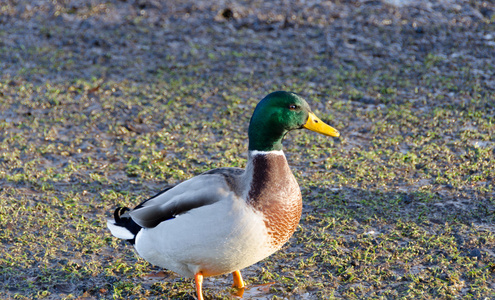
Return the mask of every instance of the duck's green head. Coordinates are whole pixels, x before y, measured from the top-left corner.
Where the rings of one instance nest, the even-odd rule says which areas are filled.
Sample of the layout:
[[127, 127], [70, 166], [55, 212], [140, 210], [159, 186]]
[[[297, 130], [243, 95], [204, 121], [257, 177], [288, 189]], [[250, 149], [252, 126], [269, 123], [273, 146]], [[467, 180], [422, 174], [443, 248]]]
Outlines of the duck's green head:
[[282, 91], [277, 91], [268, 95], [258, 103], [252, 116], [249, 127], [249, 150], [267, 151], [274, 150], [281, 150], [282, 146], [281, 142], [286, 133], [291, 130], [304, 128], [326, 135], [336, 137], [340, 135], [338, 131], [323, 122], [311, 112], [309, 105], [304, 99], [295, 93]]

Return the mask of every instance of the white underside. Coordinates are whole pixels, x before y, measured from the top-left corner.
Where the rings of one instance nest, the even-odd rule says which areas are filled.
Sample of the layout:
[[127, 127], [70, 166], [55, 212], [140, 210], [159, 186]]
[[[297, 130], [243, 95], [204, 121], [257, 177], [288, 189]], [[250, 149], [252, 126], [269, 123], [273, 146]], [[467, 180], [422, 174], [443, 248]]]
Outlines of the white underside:
[[257, 262], [268, 256], [277, 250], [270, 246], [269, 238], [263, 217], [260, 213], [255, 211], [242, 200], [232, 193], [227, 197], [213, 204], [194, 209], [173, 219], [161, 223], [155, 228], [141, 230], [136, 237], [135, 247], [139, 255], [154, 265], [166, 268], [186, 277], [193, 277], [196, 273], [201, 271], [205, 276], [213, 276], [231, 272], [244, 268]]

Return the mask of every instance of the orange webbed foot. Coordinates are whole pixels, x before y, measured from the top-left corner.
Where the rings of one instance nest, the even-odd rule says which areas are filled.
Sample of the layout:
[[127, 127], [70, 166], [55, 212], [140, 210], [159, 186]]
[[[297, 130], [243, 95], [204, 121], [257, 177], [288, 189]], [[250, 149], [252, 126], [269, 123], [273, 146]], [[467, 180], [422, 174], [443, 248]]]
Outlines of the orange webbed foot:
[[232, 287], [240, 289], [242, 289], [246, 286], [245, 285], [243, 281], [242, 276], [239, 270], [235, 270], [237, 271], [232, 272], [233, 278], [234, 283], [233, 283]]
[[197, 297], [198, 300], [204, 300], [202, 293], [203, 273], [199, 272], [195, 274], [195, 281]]

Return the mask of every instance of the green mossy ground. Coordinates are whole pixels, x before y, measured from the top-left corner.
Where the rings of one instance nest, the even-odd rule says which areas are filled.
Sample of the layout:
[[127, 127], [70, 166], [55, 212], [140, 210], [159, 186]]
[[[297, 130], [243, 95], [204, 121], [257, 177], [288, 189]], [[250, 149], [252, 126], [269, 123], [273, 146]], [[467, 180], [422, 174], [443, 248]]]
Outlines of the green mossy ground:
[[[284, 141], [285, 152], [303, 193], [304, 210], [299, 229], [283, 250], [242, 272], [249, 286], [277, 282], [246, 293], [246, 299], [495, 299], [495, 35], [495, 7], [490, 1], [413, 2], [400, 8], [380, 1], [307, 2], [295, 4], [244, 1], [221, 4], [202, 2], [114, 1], [57, 2], [4, 1], [0, 5], [0, 272], [0, 298], [11, 299], [193, 299], [192, 281], [152, 266], [135, 255], [131, 246], [110, 236], [105, 223], [117, 205], [134, 206], [169, 183], [175, 183], [218, 166], [245, 166], [248, 122], [257, 101], [273, 90], [290, 90], [304, 95], [317, 115], [343, 133], [338, 141], [306, 131], [291, 132]], [[205, 279], [205, 299], [232, 299], [229, 275]]]

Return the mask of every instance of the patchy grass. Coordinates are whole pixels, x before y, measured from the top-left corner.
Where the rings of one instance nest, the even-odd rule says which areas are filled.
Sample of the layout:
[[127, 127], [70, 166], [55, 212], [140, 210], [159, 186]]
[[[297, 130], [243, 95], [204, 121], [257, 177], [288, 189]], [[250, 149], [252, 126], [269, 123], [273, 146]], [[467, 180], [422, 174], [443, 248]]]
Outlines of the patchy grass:
[[[400, 8], [381, 3], [338, 3], [317, 9], [311, 4], [287, 7], [287, 15], [268, 14], [262, 3], [236, 3], [228, 8], [201, 3], [193, 4], [160, 4], [120, 2], [28, 5], [22, 1], [3, 5], [0, 15], [0, 123], [0, 241], [4, 249], [0, 254], [0, 297], [8, 299], [158, 299], [162, 298], [191, 299], [194, 294], [191, 281], [154, 267], [136, 256], [130, 246], [111, 237], [104, 224], [116, 205], [134, 206], [169, 183], [175, 183], [217, 166], [245, 166], [248, 122], [256, 102], [272, 90], [292, 90], [305, 96], [317, 115], [341, 131], [344, 137], [337, 141], [305, 131], [291, 132], [284, 143], [286, 154], [303, 192], [304, 212], [298, 232], [283, 249], [271, 257], [242, 271], [249, 286], [268, 284], [258, 292], [247, 291], [247, 296], [286, 299], [369, 299], [473, 299], [494, 298], [495, 282], [495, 191], [495, 120], [493, 75], [493, 6], [466, 5], [462, 18], [456, 6], [445, 7], [435, 4], [427, 11], [414, 6]], [[232, 299], [229, 275], [205, 280], [206, 299]]]

